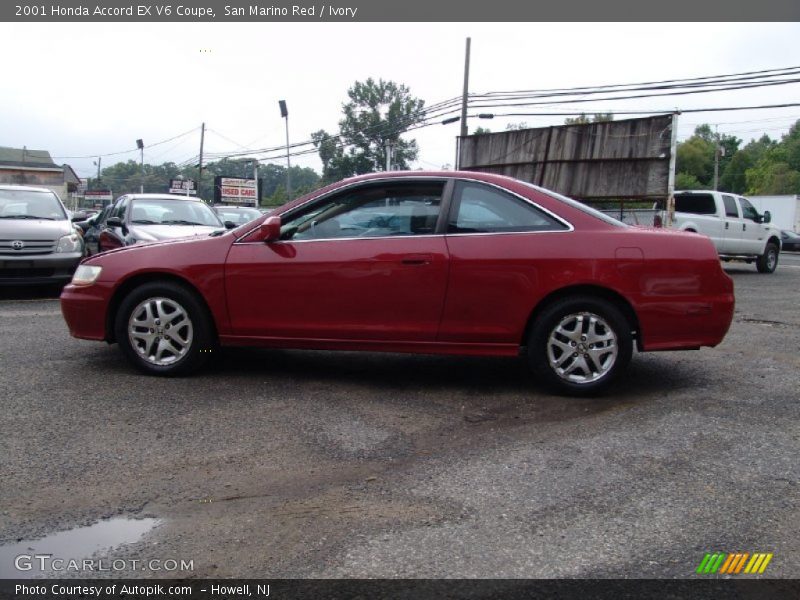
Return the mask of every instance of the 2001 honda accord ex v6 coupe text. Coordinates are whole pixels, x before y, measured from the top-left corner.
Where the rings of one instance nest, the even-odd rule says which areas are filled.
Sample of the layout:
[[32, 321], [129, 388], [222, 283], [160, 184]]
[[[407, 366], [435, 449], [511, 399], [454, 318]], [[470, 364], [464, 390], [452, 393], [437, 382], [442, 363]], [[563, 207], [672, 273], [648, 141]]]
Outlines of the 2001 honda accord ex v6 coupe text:
[[564, 394], [585, 395], [601, 392], [625, 369], [635, 345], [641, 351], [692, 349], [719, 344], [729, 328], [734, 308], [733, 282], [723, 271], [711, 241], [700, 235], [627, 226], [578, 202], [524, 182], [488, 173], [451, 172], [396, 172], [367, 175], [336, 183], [293, 201], [239, 228], [196, 237], [125, 247], [85, 259], [61, 296], [62, 311], [73, 337], [118, 343], [127, 358], [143, 372], [160, 375], [186, 374], [199, 368], [219, 345], [477, 355], [525, 355], [540, 382]]

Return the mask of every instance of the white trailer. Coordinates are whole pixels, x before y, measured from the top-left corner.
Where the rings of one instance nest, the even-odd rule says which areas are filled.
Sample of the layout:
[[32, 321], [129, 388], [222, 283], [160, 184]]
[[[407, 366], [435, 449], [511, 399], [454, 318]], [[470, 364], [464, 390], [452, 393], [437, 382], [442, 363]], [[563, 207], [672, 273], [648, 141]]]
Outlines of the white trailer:
[[780, 195], [778, 196], [748, 196], [748, 198], [758, 211], [763, 214], [766, 209], [771, 213], [771, 223], [783, 230], [788, 230], [800, 232], [800, 195]]

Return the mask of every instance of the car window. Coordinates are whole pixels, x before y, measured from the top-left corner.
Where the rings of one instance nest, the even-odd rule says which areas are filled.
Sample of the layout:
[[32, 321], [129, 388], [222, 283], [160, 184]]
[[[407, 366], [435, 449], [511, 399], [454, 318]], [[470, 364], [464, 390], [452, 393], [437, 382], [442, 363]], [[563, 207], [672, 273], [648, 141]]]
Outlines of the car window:
[[303, 240], [318, 239], [423, 235], [435, 233], [441, 205], [444, 182], [415, 182], [400, 184], [385, 184], [365, 186], [329, 197], [283, 219], [281, 230], [281, 239]]
[[716, 214], [716, 206], [714, 198], [711, 194], [675, 194], [675, 211], [679, 212], [702, 215], [712, 215]]
[[61, 203], [55, 194], [47, 189], [43, 191], [0, 189], [0, 219], [30, 219], [63, 220], [68, 217]]
[[448, 233], [483, 233], [539, 231], [555, 231], [568, 229], [566, 225], [529, 203], [504, 191], [485, 185], [469, 182], [460, 182], [457, 186], [450, 220], [448, 224]]
[[725, 209], [726, 217], [737, 218], [739, 217], [737, 205], [734, 197], [723, 193], [722, 197]]
[[744, 198], [740, 198], [740, 203], [742, 210], [742, 217], [750, 220], [757, 221], [758, 219], [758, 212], [748, 200]]
[[120, 220], [124, 220], [126, 212], [128, 201], [128, 197], [120, 197], [117, 201], [108, 216], [111, 217], [116, 217], [120, 219]]

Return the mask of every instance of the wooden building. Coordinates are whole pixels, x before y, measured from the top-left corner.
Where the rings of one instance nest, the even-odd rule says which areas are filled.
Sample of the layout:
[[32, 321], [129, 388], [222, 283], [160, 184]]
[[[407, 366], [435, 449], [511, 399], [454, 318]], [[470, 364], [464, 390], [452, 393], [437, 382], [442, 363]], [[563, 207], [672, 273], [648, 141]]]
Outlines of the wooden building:
[[47, 187], [58, 194], [69, 208], [77, 207], [77, 196], [80, 179], [69, 165], [57, 165], [52, 159], [48, 151], [42, 150], [31, 150], [24, 147], [20, 149], [0, 146], [0, 184], [11, 184]]

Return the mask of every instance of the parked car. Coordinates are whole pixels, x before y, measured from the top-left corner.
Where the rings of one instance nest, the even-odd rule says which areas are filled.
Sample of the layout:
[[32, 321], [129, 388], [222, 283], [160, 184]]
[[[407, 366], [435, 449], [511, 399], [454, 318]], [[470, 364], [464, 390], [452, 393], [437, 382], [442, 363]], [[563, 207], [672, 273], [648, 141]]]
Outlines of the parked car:
[[83, 231], [83, 235], [85, 247], [85, 252], [87, 256], [93, 255], [100, 252], [99, 245], [99, 240], [100, 234], [105, 225], [105, 221], [113, 206], [109, 205], [104, 208], [99, 212], [88, 218], [87, 220], [77, 223]]
[[83, 254], [83, 241], [71, 222], [67, 211], [57, 194], [46, 188], [12, 185], [0, 185], [0, 285], [63, 284], [70, 280]]
[[106, 218], [98, 238], [98, 252], [136, 244], [167, 239], [202, 235], [206, 235], [224, 226], [214, 211], [203, 201], [193, 197], [162, 194], [129, 194], [118, 198]]
[[675, 192], [675, 212], [672, 227], [679, 230], [699, 233], [709, 237], [714, 244], [721, 259], [726, 261], [738, 260], [756, 264], [757, 270], [761, 273], [772, 273], [776, 270], [781, 246], [780, 229], [770, 223], [772, 217], [768, 211], [761, 215], [746, 198], [738, 195], [724, 192], [704, 190]]
[[781, 232], [782, 248], [783, 250], [792, 251], [800, 251], [800, 235], [792, 231], [782, 230]]
[[[583, 396], [604, 391], [628, 364], [634, 346], [641, 351], [692, 349], [720, 344], [732, 320], [734, 301], [732, 280], [724, 273], [709, 238], [680, 232], [630, 227], [576, 201], [520, 181], [491, 174], [459, 172], [391, 172], [358, 177], [327, 186], [240, 227], [202, 237], [130, 247], [86, 259], [61, 295], [62, 311], [73, 337], [118, 343], [127, 358], [143, 372], [163, 376], [199, 370], [219, 346], [252, 346], [477, 355], [525, 356], [541, 381], [560, 392]], [[374, 222], [377, 211], [384, 218], [393, 213], [400, 217], [394, 224]]]
[[212, 208], [224, 223], [226, 227], [235, 227], [246, 223], [254, 219], [259, 217], [263, 214], [259, 209], [252, 207], [233, 206], [221, 205], [217, 205]]

